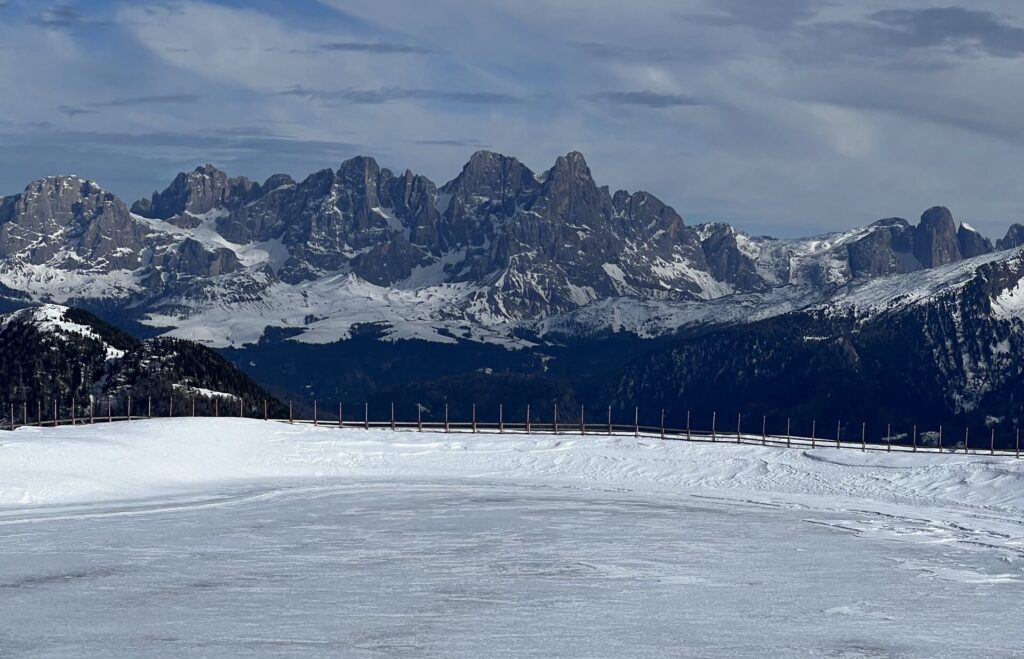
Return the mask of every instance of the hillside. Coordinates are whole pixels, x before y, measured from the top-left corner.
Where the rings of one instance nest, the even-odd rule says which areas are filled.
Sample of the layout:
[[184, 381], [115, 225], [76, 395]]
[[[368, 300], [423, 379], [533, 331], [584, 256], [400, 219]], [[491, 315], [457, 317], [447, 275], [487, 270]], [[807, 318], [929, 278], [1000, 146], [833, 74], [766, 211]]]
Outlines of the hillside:
[[191, 413], [191, 404], [194, 399], [197, 414], [213, 414], [216, 410], [237, 416], [240, 402], [248, 415], [262, 415], [264, 400], [268, 400], [272, 410], [279, 415], [284, 412], [281, 403], [271, 397], [250, 379], [209, 348], [180, 339], [160, 338], [141, 341], [81, 310], [49, 304], [11, 312], [0, 319], [0, 400], [5, 401], [4, 416], [9, 415], [10, 404], [14, 404], [19, 421], [27, 413], [31, 421], [37, 419], [40, 408], [45, 419], [52, 418], [55, 400], [61, 417], [70, 417], [73, 402], [77, 407], [75, 413], [81, 417], [93, 399], [96, 414], [106, 413], [108, 399], [120, 414], [127, 414], [127, 398], [134, 400], [136, 414], [146, 414], [150, 398], [158, 414], [166, 415], [172, 399], [176, 402], [177, 414]]

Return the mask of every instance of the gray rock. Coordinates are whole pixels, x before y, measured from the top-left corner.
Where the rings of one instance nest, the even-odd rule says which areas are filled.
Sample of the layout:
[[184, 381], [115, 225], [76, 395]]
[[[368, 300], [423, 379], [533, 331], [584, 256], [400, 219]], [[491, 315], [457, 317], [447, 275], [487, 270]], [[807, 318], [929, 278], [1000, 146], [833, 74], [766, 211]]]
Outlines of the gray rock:
[[1004, 238], [997, 241], [997, 249], [1002, 250], [1012, 249], [1024, 245], [1024, 225], [1014, 223], [1010, 226]]
[[[222, 171], [211, 165], [207, 164], [187, 173], [180, 173], [164, 192], [154, 192], [151, 199], [137, 202], [131, 208], [132, 212], [147, 217], [171, 221], [186, 215], [201, 215], [218, 208], [231, 208], [236, 207], [250, 200], [254, 194], [258, 194], [261, 187], [243, 177], [230, 178]], [[176, 223], [189, 228], [196, 226], [193, 220], [184, 219]]]
[[45, 178], [30, 184], [23, 193], [5, 199], [0, 208], [0, 259], [15, 260], [34, 265], [46, 264], [59, 269], [101, 272], [124, 269], [132, 270], [140, 266], [148, 229], [132, 217], [123, 203], [113, 195], [102, 190], [96, 183], [73, 176]]
[[993, 252], [993, 247], [991, 241], [967, 225], [961, 223], [957, 233], [958, 243], [961, 254], [963, 258], [971, 258]]
[[922, 215], [921, 220], [914, 233], [914, 246], [913, 253], [923, 267], [930, 268], [958, 261], [962, 258], [958, 241], [956, 224], [950, 211], [944, 207], [933, 207]]

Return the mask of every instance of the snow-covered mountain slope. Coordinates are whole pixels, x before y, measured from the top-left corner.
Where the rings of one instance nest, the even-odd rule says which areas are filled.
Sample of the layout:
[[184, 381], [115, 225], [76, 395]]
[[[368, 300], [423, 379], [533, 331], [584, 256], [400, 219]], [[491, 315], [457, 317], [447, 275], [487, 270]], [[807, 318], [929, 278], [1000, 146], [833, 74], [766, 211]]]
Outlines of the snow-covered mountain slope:
[[[822, 303], [855, 289], [870, 297], [893, 285], [862, 289], [862, 281], [921, 272], [992, 252], [992, 245], [941, 207], [928, 210], [916, 226], [898, 218], [810, 239], [786, 240], [749, 236], [726, 224], [686, 225], [675, 211], [647, 192], [611, 192], [595, 183], [581, 154], [567, 153], [547, 171], [537, 174], [515, 159], [488, 151], [474, 154], [457, 177], [439, 188], [423, 176], [381, 169], [372, 158], [358, 157], [299, 181], [277, 174], [261, 184], [229, 176], [209, 165], [179, 175], [167, 189], [128, 207], [96, 183], [73, 176], [47, 178], [30, 184], [23, 193], [0, 199], [0, 283], [37, 301], [77, 304], [99, 309], [217, 347], [255, 342], [268, 326], [285, 329], [296, 342], [323, 343], [348, 338], [358, 324], [385, 325], [385, 336], [450, 342], [458, 338], [517, 346], [523, 334], [592, 333], [613, 330], [656, 336], [685, 326], [759, 319]], [[1013, 228], [999, 246], [1017, 244]]]

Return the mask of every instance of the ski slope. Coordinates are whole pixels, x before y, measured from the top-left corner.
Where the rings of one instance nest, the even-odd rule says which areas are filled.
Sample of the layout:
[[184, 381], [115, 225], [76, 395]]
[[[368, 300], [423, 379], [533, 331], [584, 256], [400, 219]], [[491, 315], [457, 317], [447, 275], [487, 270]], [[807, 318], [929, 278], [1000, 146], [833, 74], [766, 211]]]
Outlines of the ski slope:
[[1024, 461], [976, 456], [781, 449], [608, 437], [443, 434], [299, 426], [239, 419], [173, 419], [51, 429], [25, 428], [0, 435], [0, 645], [11, 654], [111, 656], [165, 655], [524, 656], [1014, 656], [1024, 644], [1015, 608], [1024, 594]]

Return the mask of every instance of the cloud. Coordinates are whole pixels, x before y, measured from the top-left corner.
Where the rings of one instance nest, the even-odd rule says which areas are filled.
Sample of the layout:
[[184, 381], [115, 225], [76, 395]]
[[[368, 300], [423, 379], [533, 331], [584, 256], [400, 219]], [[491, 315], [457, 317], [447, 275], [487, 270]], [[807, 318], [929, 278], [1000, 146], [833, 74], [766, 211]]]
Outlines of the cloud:
[[467, 92], [423, 89], [387, 88], [360, 90], [349, 89], [345, 90], [324, 90], [310, 89], [299, 86], [294, 86], [279, 93], [285, 96], [294, 96], [327, 103], [344, 102], [348, 103], [373, 105], [405, 100], [439, 101], [453, 103], [494, 105], [523, 103], [522, 99], [510, 95], [491, 92]]
[[[358, 153], [374, 155], [395, 172], [409, 168], [439, 182], [459, 171], [470, 151], [484, 147], [518, 157], [539, 169], [573, 148], [585, 153], [597, 179], [617, 187], [648, 189], [688, 216], [722, 219], [786, 235], [838, 229], [889, 215], [913, 215], [943, 199], [971, 217], [1024, 218], [1024, 197], [1014, 194], [1024, 163], [1020, 61], [1023, 10], [1017, 0], [641, 0], [523, 0], [430, 0], [255, 0], [11, 0], [0, 23], [0, 87], [17, 90], [1, 100], [2, 187], [20, 189], [31, 176], [72, 170], [102, 181], [121, 194], [161, 187], [178, 171], [209, 160], [255, 178], [281, 170], [300, 176]], [[90, 24], [115, 19], [119, 29], [90, 29]]]
[[186, 103], [195, 103], [201, 100], [202, 96], [196, 94], [186, 93], [178, 93], [174, 94], [168, 94], [117, 98], [107, 101], [92, 104], [93, 107], [106, 107], [171, 104]]
[[69, 117], [73, 118], [80, 115], [98, 114], [98, 111], [77, 107], [65, 105], [58, 105], [56, 109], [59, 112]]
[[455, 147], [464, 148], [487, 148], [487, 144], [475, 139], [420, 139], [416, 140], [409, 140], [410, 143], [414, 144], [430, 146]]
[[402, 44], [380, 43], [350, 42], [330, 42], [316, 45], [316, 50], [330, 52], [355, 52], [375, 54], [435, 54], [441, 52], [431, 48]]
[[1011, 24], [992, 12], [958, 7], [944, 7], [913, 10], [907, 9], [889, 9], [878, 11], [870, 15], [870, 19], [893, 29], [902, 43], [911, 48], [926, 48], [947, 47], [1000, 57], [1017, 57], [1024, 54], [1024, 29]]
[[742, 26], [770, 32], [787, 31], [797, 24], [814, 18], [822, 7], [831, 4], [817, 0], [772, 0], [768, 3], [764, 0], [718, 0], [712, 4], [718, 13], [676, 13], [677, 17], [687, 22], [719, 27], [727, 27]]
[[201, 163], [214, 162], [228, 171], [260, 179], [279, 172], [291, 172], [301, 178], [311, 172], [361, 153], [371, 151], [378, 154], [384, 150], [346, 141], [282, 138], [254, 128], [227, 134], [219, 130], [207, 131], [128, 133], [113, 131], [60, 130], [49, 125], [11, 127], [0, 131], [0, 140], [8, 147], [23, 155], [18, 160], [0, 159], [0, 180], [3, 184], [0, 194], [23, 189], [26, 182], [50, 175], [73, 172], [97, 181], [106, 189], [129, 201], [146, 195], [154, 189], [163, 189], [178, 171], [186, 171]]
[[677, 58], [677, 54], [666, 49], [664, 50], [640, 48], [628, 45], [597, 42], [577, 41], [571, 41], [566, 43], [590, 56], [606, 59], [629, 61], [651, 61], [660, 62], [673, 60]]
[[687, 95], [662, 93], [644, 90], [646, 91], [607, 91], [589, 95], [585, 98], [617, 104], [643, 106], [653, 108], [686, 107], [707, 105], [706, 101], [699, 98]]
[[64, 30], [89, 26], [101, 26], [110, 25], [109, 22], [87, 18], [72, 5], [68, 4], [57, 4], [45, 9], [27, 19], [29, 23], [53, 31]]
[[99, 110], [91, 108], [113, 108], [130, 106], [157, 105], [181, 103], [196, 103], [203, 98], [195, 94], [163, 94], [165, 95], [142, 96], [117, 98], [107, 101], [90, 103], [85, 107], [62, 104], [56, 107], [57, 111], [70, 118], [74, 118], [78, 116], [100, 114]]

